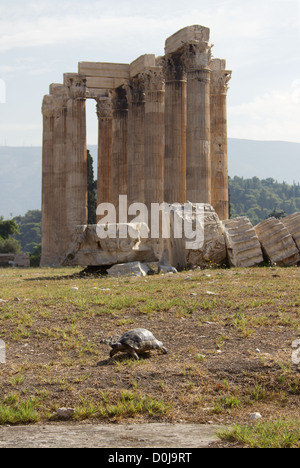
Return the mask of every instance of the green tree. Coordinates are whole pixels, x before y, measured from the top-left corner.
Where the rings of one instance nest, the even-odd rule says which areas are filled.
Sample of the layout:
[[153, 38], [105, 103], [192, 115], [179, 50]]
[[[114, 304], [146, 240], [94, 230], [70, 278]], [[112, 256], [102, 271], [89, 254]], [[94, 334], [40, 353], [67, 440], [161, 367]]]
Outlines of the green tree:
[[0, 253], [3, 254], [15, 254], [21, 251], [21, 248], [19, 242], [11, 237], [7, 239], [4, 239], [0, 238]]
[[3, 254], [10, 253], [14, 254], [20, 252], [21, 248], [18, 241], [12, 237], [13, 235], [19, 233], [18, 227], [17, 223], [13, 220], [5, 220], [1, 215], [0, 220], [0, 253]]
[[229, 179], [230, 199], [230, 209], [231, 217], [248, 216], [251, 222], [255, 225], [270, 216], [282, 217], [293, 213], [300, 210], [300, 183], [291, 185], [284, 182], [280, 183], [272, 178], [262, 179], [255, 177], [251, 179], [246, 179], [236, 176]]
[[282, 210], [277, 210], [277, 208], [274, 208], [271, 213], [270, 212], [266, 219], [273, 217], [277, 219], [281, 219], [285, 217], [286, 215], [286, 213]]
[[19, 234], [14, 236], [20, 243], [23, 252], [28, 253], [33, 253], [34, 249], [41, 243], [41, 210], [30, 210], [23, 216], [19, 216], [14, 219], [18, 226], [19, 230]]
[[33, 267], [39, 267], [41, 258], [41, 243], [34, 248], [34, 249], [30, 257], [30, 266]]
[[15, 220], [4, 220], [4, 219], [1, 215], [0, 220], [0, 237], [3, 239], [7, 239], [11, 236], [15, 234], [19, 234], [19, 231], [17, 223], [16, 224]]

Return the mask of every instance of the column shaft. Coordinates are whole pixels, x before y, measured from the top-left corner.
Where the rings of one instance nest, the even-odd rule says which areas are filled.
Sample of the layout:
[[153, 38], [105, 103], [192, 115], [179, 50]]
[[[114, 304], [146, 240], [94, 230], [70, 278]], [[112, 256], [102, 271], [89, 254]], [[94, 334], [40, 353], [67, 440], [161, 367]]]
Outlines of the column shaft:
[[150, 211], [151, 203], [160, 203], [164, 201], [164, 160], [165, 138], [164, 124], [165, 118], [165, 88], [163, 79], [163, 75], [161, 71], [152, 71], [146, 74], [145, 73], [146, 85], [145, 120], [145, 192], [145, 203]]
[[54, 247], [53, 243], [54, 231], [54, 217], [53, 188], [54, 183], [53, 150], [54, 117], [54, 109], [53, 96], [48, 95], [44, 97], [42, 109], [43, 117], [43, 139], [42, 162], [42, 247], [41, 266], [45, 266], [51, 263], [51, 258], [53, 254]]
[[118, 213], [119, 203], [119, 195], [127, 195], [127, 145], [128, 123], [128, 106], [126, 90], [122, 87], [114, 91], [113, 104], [112, 142], [112, 201]]
[[110, 97], [98, 100], [97, 107], [97, 112], [99, 121], [98, 142], [98, 157], [97, 200], [97, 204], [106, 203], [112, 203], [112, 105]]
[[210, 59], [210, 46], [206, 43], [198, 45], [190, 44], [187, 48], [186, 55], [187, 77], [187, 160], [186, 164], [187, 190], [187, 199], [194, 203], [211, 203], [211, 167], [210, 144], [210, 71], [209, 67]]
[[80, 98], [69, 99], [67, 106], [67, 120], [66, 175], [66, 215], [67, 235], [70, 243], [77, 225], [83, 225], [87, 223], [87, 159], [86, 136], [86, 124], [85, 99]]
[[165, 67], [166, 82], [165, 99], [165, 146], [164, 169], [164, 201], [168, 203], [185, 203], [186, 199], [186, 123], [187, 89], [186, 78], [182, 68], [181, 58], [175, 55], [166, 58]]
[[[55, 251], [53, 253], [51, 264], [60, 266], [69, 244], [69, 238], [66, 226], [67, 208], [66, 173], [67, 169], [66, 158], [66, 139], [67, 101], [68, 97], [65, 95], [57, 99], [57, 105], [55, 111], [53, 145], [53, 193], [54, 213], [53, 217], [54, 225], [54, 233], [53, 238], [55, 247]], [[62, 93], [66, 94], [67, 92], [65, 89], [61, 89]]]
[[135, 202], [144, 203], [144, 170], [145, 148], [145, 92], [144, 81], [142, 77], [136, 77], [138, 78], [131, 79], [127, 88], [128, 100], [128, 156], [128, 187], [127, 192], [129, 205]]
[[225, 220], [229, 218], [229, 199], [228, 176], [228, 162], [227, 139], [227, 98], [228, 82], [231, 77], [231, 72], [225, 70], [226, 64], [225, 60], [215, 59], [212, 62], [211, 87], [211, 150], [212, 172], [212, 204], [220, 219]]

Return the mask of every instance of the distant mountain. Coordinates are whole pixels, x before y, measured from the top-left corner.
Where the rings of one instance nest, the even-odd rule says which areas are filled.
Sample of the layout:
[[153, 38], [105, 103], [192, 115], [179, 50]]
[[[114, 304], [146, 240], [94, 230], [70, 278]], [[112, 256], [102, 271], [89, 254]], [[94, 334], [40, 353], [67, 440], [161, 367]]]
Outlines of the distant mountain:
[[[42, 151], [41, 147], [0, 147], [0, 215], [8, 219], [12, 213], [13, 216], [24, 215], [28, 210], [41, 209], [41, 179]], [[259, 141], [235, 139], [228, 139], [229, 173], [231, 177], [237, 176], [248, 178], [256, 176], [261, 179], [272, 177], [279, 182], [291, 184], [300, 182], [300, 143], [268, 141]], [[90, 145], [89, 148], [94, 160], [95, 176], [97, 178], [97, 146]]]
[[285, 182], [291, 185], [300, 182], [300, 143], [285, 142], [277, 141], [260, 141], [236, 139], [228, 139], [229, 169], [229, 175], [232, 177], [236, 175], [241, 177], [248, 178], [257, 177], [261, 179], [272, 178], [280, 182]]
[[41, 147], [0, 147], [0, 215], [8, 219], [12, 213], [13, 216], [24, 215], [28, 210], [35, 209], [41, 209], [41, 171], [42, 151]]

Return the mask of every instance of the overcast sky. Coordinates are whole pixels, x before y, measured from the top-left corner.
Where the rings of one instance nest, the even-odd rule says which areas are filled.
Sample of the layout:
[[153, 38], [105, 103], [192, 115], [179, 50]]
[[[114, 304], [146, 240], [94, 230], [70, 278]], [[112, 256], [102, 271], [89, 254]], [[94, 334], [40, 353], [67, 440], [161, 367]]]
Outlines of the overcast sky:
[[[42, 142], [42, 127], [41, 104], [44, 94], [48, 94], [49, 84], [61, 82], [64, 72], [77, 72], [78, 61], [90, 61], [130, 63], [142, 54], [149, 53], [163, 56], [165, 39], [187, 25], [200, 24], [210, 28], [214, 57], [227, 59], [227, 68], [233, 70], [228, 97], [228, 136], [235, 138], [300, 142], [300, 0], [294, 0], [96, 0], [74, 0], [70, 1], [56, 0], [0, 0], [0, 145], [19, 146], [40, 146]], [[94, 101], [89, 101], [87, 106], [88, 114], [88, 144], [97, 144], [97, 121]]]

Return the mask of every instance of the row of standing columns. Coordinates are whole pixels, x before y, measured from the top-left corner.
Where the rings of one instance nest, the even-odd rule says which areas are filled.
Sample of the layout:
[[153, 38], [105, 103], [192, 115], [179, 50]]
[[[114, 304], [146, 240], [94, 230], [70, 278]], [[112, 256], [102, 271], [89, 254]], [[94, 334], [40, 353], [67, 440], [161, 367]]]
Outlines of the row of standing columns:
[[[217, 59], [210, 61], [210, 51], [197, 51], [195, 46], [188, 60], [183, 53], [165, 57], [163, 68], [155, 73], [142, 74], [129, 82], [126, 86], [111, 92], [109, 97], [98, 100], [99, 135], [98, 152], [98, 203], [111, 202], [118, 207], [118, 194], [128, 194], [128, 202], [143, 202], [149, 205], [156, 202], [183, 203], [188, 200], [195, 203], [209, 203], [214, 206], [221, 219], [228, 219], [228, 168], [227, 145], [227, 107], [226, 98], [230, 73], [225, 68], [225, 61]], [[206, 64], [202, 58], [206, 54]], [[201, 68], [197, 62], [202, 63]]]
[[[128, 203], [143, 202], [149, 207], [153, 203], [184, 203], [188, 200], [194, 203], [211, 203], [221, 219], [228, 219], [228, 178], [226, 96], [231, 72], [227, 71], [225, 61], [211, 58], [211, 46], [208, 41], [190, 41], [174, 51], [156, 59], [156, 65], [129, 79], [117, 88], [108, 90], [105, 97], [97, 97], [97, 113], [99, 122], [97, 203], [112, 203], [118, 208], [119, 195], [128, 195]], [[50, 85], [50, 95], [45, 96], [43, 103], [43, 180], [42, 203], [42, 265], [59, 264], [66, 253], [76, 225], [87, 224], [87, 171], [85, 103], [87, 95], [87, 85], [85, 77], [77, 74], [67, 74], [64, 85]]]
[[124, 86], [110, 92], [110, 96], [99, 99], [97, 105], [97, 111], [99, 122], [98, 163], [98, 184], [97, 197], [98, 205], [103, 202], [113, 203], [117, 209], [119, 195], [127, 195], [129, 204], [136, 202], [144, 203], [149, 206], [153, 203], [164, 201], [164, 155], [165, 147], [164, 143], [165, 107], [165, 88], [161, 69], [137, 76]]

